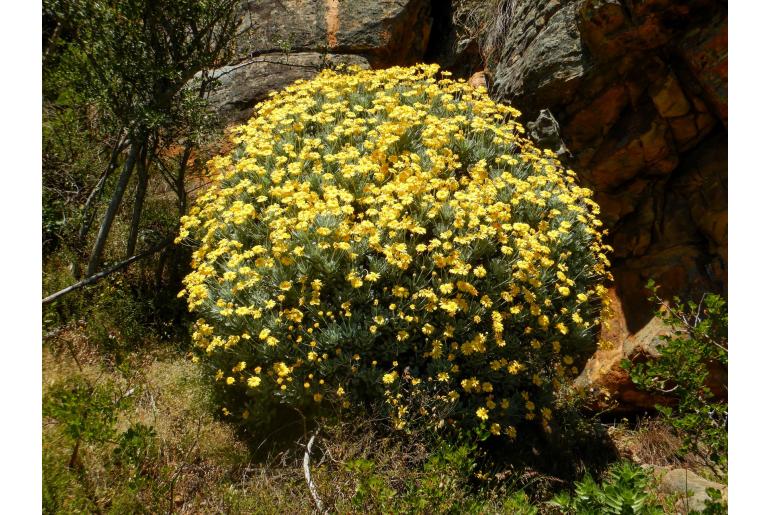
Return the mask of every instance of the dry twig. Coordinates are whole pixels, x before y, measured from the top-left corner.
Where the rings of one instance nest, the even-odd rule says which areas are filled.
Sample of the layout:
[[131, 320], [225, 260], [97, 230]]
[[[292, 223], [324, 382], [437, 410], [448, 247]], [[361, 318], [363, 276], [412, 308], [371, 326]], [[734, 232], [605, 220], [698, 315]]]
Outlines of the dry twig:
[[307, 443], [305, 454], [304, 453], [303, 465], [305, 477], [307, 484], [316, 507], [319, 512], [323, 514], [329, 513], [325, 509], [322, 501], [321, 500], [311, 476], [310, 471], [310, 455], [314, 441], [318, 433], [318, 428], [316, 430]]

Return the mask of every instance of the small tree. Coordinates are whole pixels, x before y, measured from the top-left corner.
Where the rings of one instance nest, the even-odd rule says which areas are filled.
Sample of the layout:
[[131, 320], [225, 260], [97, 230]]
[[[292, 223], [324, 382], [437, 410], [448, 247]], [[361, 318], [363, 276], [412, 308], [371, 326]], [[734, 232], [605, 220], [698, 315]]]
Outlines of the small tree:
[[[181, 135], [185, 149], [181, 156], [188, 158], [202, 128], [210, 122], [204, 100], [214, 83], [207, 71], [223, 64], [233, 55], [231, 42], [238, 22], [237, 10], [238, 0], [142, 0], [90, 1], [45, 0], [44, 19], [50, 31], [44, 52], [44, 66], [49, 66], [56, 55], [57, 80], [48, 80], [49, 85], [65, 86], [79, 92], [79, 100], [95, 109], [96, 115], [114, 134], [108, 165], [85, 205], [83, 220], [79, 234], [84, 240], [94, 219], [92, 207], [111, 175], [119, 168], [122, 154], [127, 153], [109, 203], [102, 218], [89, 260], [87, 272], [89, 276], [97, 272], [108, 236], [134, 171], [138, 172], [126, 252], [130, 257], [135, 251], [140, 219], [151, 171], [159, 166], [159, 157], [169, 145], [178, 143]], [[164, 179], [173, 174], [172, 188], [180, 198], [179, 206], [185, 210], [184, 189], [185, 159], [177, 173], [161, 172]], [[194, 87], [188, 87], [196, 76], [200, 79]]]

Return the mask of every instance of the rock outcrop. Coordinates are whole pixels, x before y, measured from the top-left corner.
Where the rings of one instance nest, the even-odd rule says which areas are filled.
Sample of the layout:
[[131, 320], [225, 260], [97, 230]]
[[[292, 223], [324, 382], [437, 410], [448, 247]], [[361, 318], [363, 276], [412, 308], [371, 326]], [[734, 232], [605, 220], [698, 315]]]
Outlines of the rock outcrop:
[[509, 14], [500, 49], [482, 48], [495, 58], [487, 62], [487, 72], [493, 96], [515, 104], [533, 122], [543, 108], [550, 110], [561, 128], [561, 139], [572, 157], [570, 163], [588, 186], [594, 189], [610, 234], [609, 242], [615, 249], [614, 260], [618, 291], [632, 332], [641, 329], [652, 316], [641, 287], [650, 276], [659, 280], [664, 294], [695, 294], [705, 290], [725, 291], [727, 281], [726, 176], [727, 86], [727, 5], [719, 0], [637, 2], [632, 0], [532, 0], [508, 2]]
[[600, 340], [606, 348], [600, 347], [588, 361], [580, 375], [575, 382], [575, 386], [586, 395], [586, 406], [595, 411], [612, 411], [617, 412], [654, 409], [657, 404], [667, 405], [671, 399], [638, 390], [631, 381], [628, 373], [622, 366], [622, 362], [627, 359], [633, 362], [654, 358], [659, 355], [658, 346], [662, 344], [661, 336], [672, 333], [658, 318], [653, 318], [640, 330], [634, 333], [630, 332], [626, 324], [619, 299], [613, 287], [609, 295], [611, 303], [612, 316], [602, 329]]
[[290, 54], [276, 53], [269, 53], [232, 65], [215, 70], [214, 76], [219, 80], [219, 86], [209, 97], [221, 117], [226, 123], [241, 122], [251, 117], [253, 109], [256, 103], [266, 98], [270, 92], [279, 90], [300, 79], [309, 79], [326, 67], [342, 64], [357, 65], [364, 68], [369, 68], [369, 62], [361, 56], [341, 54], [323, 54], [315, 52], [299, 52]]

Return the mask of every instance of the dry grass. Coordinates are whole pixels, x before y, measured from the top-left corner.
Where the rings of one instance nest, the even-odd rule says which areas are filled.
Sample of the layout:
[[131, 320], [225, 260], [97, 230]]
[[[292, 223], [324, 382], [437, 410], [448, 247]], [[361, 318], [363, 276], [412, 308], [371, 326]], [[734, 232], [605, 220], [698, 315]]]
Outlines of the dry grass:
[[[175, 513], [196, 513], [225, 507], [216, 500], [222, 483], [235, 471], [248, 463], [248, 452], [245, 445], [237, 439], [230, 426], [212, 416], [205, 390], [199, 379], [199, 372], [191, 362], [183, 357], [158, 355], [153, 353], [131, 355], [131, 362], [116, 369], [112, 363], [89, 345], [81, 333], [70, 330], [61, 335], [43, 350], [43, 392], [44, 396], [55, 386], [77, 377], [83, 378], [90, 384], [112, 384], [120, 392], [130, 392], [133, 400], [129, 409], [120, 413], [116, 427], [119, 434], [131, 424], [141, 423], [153, 428], [155, 432], [154, 445], [141, 471], [155, 484], [140, 491], [141, 503], [146, 506], [172, 506]], [[109, 467], [113, 445], [92, 444], [83, 448], [81, 454], [88, 480], [95, 491], [102, 492], [98, 499], [108, 508], [128, 478], [120, 476], [123, 471]], [[57, 422], [49, 420], [43, 425], [44, 452], [54, 459], [59, 455], [66, 460], [71, 444], [62, 434]], [[77, 474], [72, 474], [71, 481], [78, 482]]]
[[[313, 513], [316, 509], [305, 481], [302, 461], [306, 437], [258, 459], [249, 451], [256, 446], [238, 436], [231, 425], [217, 417], [199, 368], [184, 356], [157, 347], [130, 354], [120, 365], [91, 345], [80, 327], [74, 325], [51, 336], [43, 348], [43, 390], [44, 398], [62, 384], [78, 377], [93, 385], [111, 385], [119, 392], [130, 392], [130, 406], [120, 412], [116, 426], [118, 435], [137, 422], [153, 428], [154, 436], [146, 458], [139, 469], [115, 462], [114, 443], [87, 443], [80, 448], [81, 470], [67, 469], [74, 442], [63, 432], [61, 423], [52, 419], [43, 421], [44, 487], [54, 492], [56, 508], [43, 511], [49, 513], [99, 512], [198, 513]], [[311, 456], [311, 474], [324, 503], [333, 512], [350, 513], [364, 511], [381, 512], [390, 501], [378, 492], [394, 495], [392, 507], [417, 506], [435, 502], [447, 507], [478, 506], [478, 513], [498, 513], [506, 499], [506, 491], [491, 489], [480, 498], [465, 487], [470, 476], [461, 476], [449, 465], [431, 469], [425, 465], [435, 454], [432, 442], [423, 435], [391, 435], [379, 430], [376, 422], [362, 419], [357, 422], [323, 424]], [[378, 484], [356, 497], [362, 485], [371, 478]], [[146, 480], [136, 486], [137, 475]], [[451, 508], [436, 508], [443, 513]]]
[[[86, 502], [94, 509], [109, 511], [127, 501], [123, 497], [133, 496], [131, 507], [151, 512], [196, 513], [313, 513], [314, 506], [302, 473], [303, 441], [259, 460], [252, 459], [247, 443], [237, 436], [231, 425], [217, 418], [197, 365], [185, 357], [158, 348], [132, 354], [119, 366], [88, 342], [81, 327], [75, 325], [53, 334], [43, 347], [43, 396], [47, 396], [56, 386], [78, 377], [93, 385], [113, 385], [118, 392], [131, 392], [131, 407], [120, 414], [116, 427], [119, 434], [132, 424], [142, 423], [155, 429], [154, 446], [141, 470], [151, 483], [137, 491], [128, 489], [130, 479], [126, 470], [112, 465], [112, 444], [88, 444], [81, 448], [84, 476], [66, 468], [73, 444], [56, 420], [44, 420], [43, 441], [46, 480], [65, 490], [61, 512], [76, 511], [77, 502]], [[335, 425], [321, 431], [314, 449], [312, 464], [313, 478], [325, 503], [344, 512], [353, 510], [350, 501], [359, 485], [356, 473], [347, 466], [352, 460], [369, 459], [389, 486], [398, 491], [404, 490], [406, 484], [419, 478], [419, 465], [428, 455], [423, 444], [379, 436], [370, 423]]]
[[513, 0], [463, 0], [458, 2], [455, 8], [453, 21], [462, 33], [462, 37], [472, 39], [478, 42], [485, 63], [493, 64], [500, 59], [504, 46], [505, 40], [512, 22]]
[[611, 426], [608, 430], [608, 434], [618, 450], [620, 456], [640, 464], [651, 465], [661, 467], [687, 468], [703, 475], [709, 475], [709, 468], [707, 463], [700, 457], [692, 453], [682, 455], [679, 451], [682, 445], [682, 440], [669, 425], [660, 419], [650, 418], [643, 418], [635, 423], [632, 428], [627, 424]]

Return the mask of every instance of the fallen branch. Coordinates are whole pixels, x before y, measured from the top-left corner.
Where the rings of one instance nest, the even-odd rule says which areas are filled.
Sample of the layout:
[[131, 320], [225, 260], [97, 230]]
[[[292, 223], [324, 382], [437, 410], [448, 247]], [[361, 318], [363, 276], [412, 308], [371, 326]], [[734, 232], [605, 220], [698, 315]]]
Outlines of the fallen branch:
[[327, 513], [320, 498], [315, 485], [312, 480], [310, 472], [310, 455], [315, 438], [318, 432], [317, 428], [313, 435], [312, 435], [307, 444], [304, 456], [303, 463], [305, 478], [315, 505], [318, 511], [323, 514]]
[[66, 294], [94, 283], [99, 280], [117, 271], [127, 267], [132, 263], [138, 260], [158, 252], [172, 243], [172, 239], [168, 239], [157, 246], [151, 248], [139, 254], [133, 256], [103, 271], [92, 275], [41, 300], [43, 305], [50, 303]]

